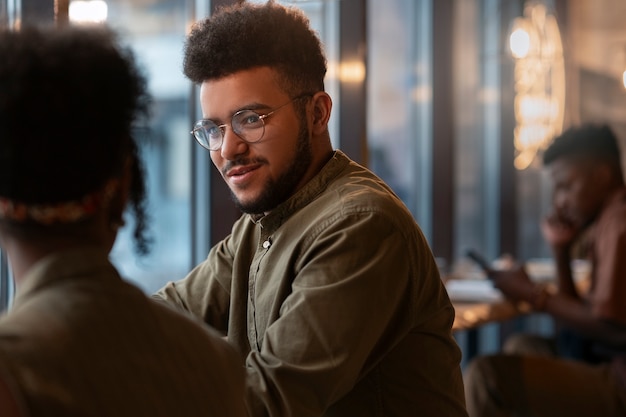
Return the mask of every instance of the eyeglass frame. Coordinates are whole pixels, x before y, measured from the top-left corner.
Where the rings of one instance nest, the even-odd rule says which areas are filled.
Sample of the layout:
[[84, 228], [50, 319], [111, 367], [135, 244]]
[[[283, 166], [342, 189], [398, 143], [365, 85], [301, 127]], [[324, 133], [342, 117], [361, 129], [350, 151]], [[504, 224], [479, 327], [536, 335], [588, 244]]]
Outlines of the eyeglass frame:
[[[245, 143], [251, 144], [260, 142], [264, 136], [265, 132], [265, 119], [272, 115], [281, 109], [296, 101], [306, 97], [312, 97], [315, 93], [305, 93], [292, 98], [287, 102], [272, 109], [268, 112], [264, 114], [259, 114], [256, 110], [244, 108], [233, 113], [230, 119], [230, 123], [218, 124], [212, 120], [203, 118], [196, 122], [192, 131], [190, 132], [198, 144], [209, 151], [215, 151], [220, 150], [223, 145], [226, 129], [229, 125], [233, 133]], [[257, 115], [262, 124], [263, 131], [258, 139], [251, 141], [244, 138], [232, 126], [234, 118], [245, 112], [251, 112]], [[204, 144], [196, 135], [196, 131], [202, 130], [206, 130], [202, 124], [208, 122], [210, 122], [220, 129], [221, 135], [221, 139], [218, 147], [212, 149]]]

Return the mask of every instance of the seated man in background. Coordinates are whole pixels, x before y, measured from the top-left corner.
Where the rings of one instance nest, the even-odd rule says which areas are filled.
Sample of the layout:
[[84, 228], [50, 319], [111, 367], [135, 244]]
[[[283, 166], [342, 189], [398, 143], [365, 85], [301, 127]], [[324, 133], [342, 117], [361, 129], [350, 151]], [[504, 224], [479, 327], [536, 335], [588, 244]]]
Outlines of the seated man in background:
[[223, 331], [246, 359], [249, 413], [253, 417], [373, 416], [465, 416], [459, 349], [451, 333], [454, 312], [428, 244], [408, 209], [384, 182], [331, 145], [328, 126], [332, 103], [324, 88], [326, 62], [320, 41], [302, 12], [271, 1], [262, 5], [245, 3], [222, 10], [197, 24], [186, 41], [184, 73], [199, 85], [203, 117], [192, 131], [200, 144], [206, 148], [244, 215], [234, 224], [231, 234], [212, 248], [207, 258], [183, 280], [166, 285], [156, 296], [179, 306]]
[[138, 71], [130, 51], [120, 46], [113, 33], [104, 29], [65, 29], [0, 31], [0, 244], [7, 253], [16, 287], [16, 296], [9, 311], [0, 317], [0, 362], [4, 383], [3, 394], [18, 394], [28, 416], [245, 416], [243, 362], [226, 342], [202, 324], [154, 301], [120, 277], [108, 258], [128, 202], [137, 216], [135, 235], [141, 252], [145, 252], [144, 178], [133, 132], [133, 124], [147, 114], [149, 99], [144, 76]]
[[[626, 416], [626, 194], [617, 139], [608, 126], [585, 125], [569, 129], [555, 139], [544, 155], [544, 164], [548, 167], [553, 183], [553, 212], [542, 223], [542, 231], [553, 252], [557, 275], [558, 290], [554, 292], [544, 285], [532, 283], [523, 268], [489, 272], [496, 286], [511, 300], [529, 302], [535, 310], [549, 314], [565, 326], [589, 341], [599, 364], [559, 357], [550, 341], [534, 337], [505, 347], [504, 354], [478, 358], [469, 364], [465, 377], [468, 411], [471, 417], [512, 416]], [[592, 264], [591, 288], [588, 294], [580, 294], [572, 277], [572, 249], [582, 236]]]

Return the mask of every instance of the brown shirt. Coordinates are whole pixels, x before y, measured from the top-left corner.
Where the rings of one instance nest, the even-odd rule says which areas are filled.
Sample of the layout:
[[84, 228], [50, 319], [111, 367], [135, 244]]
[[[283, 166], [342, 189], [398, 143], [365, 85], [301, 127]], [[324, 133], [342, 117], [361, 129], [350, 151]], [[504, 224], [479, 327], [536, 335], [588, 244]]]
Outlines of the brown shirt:
[[30, 416], [114, 416], [119, 417], [154, 416], [245, 416], [243, 361], [228, 344], [197, 322], [145, 296], [140, 290], [121, 279], [102, 251], [93, 248], [66, 252], [44, 258], [31, 269], [19, 289], [10, 311], [0, 318], [0, 366], [10, 373], [25, 402]]
[[592, 269], [592, 285], [589, 296], [593, 314], [598, 317], [612, 321], [626, 326], [626, 189], [622, 188], [612, 196], [594, 224], [590, 236], [593, 243], [591, 247]]
[[[626, 327], [626, 188], [622, 188], [611, 197], [594, 224], [590, 232], [592, 269], [592, 285], [589, 296], [592, 312], [596, 316]], [[616, 354], [611, 364], [612, 373], [617, 376], [626, 394], [626, 351], [622, 354]]]
[[463, 387], [460, 369], [460, 351], [451, 334], [454, 311], [441, 280], [432, 254], [425, 239], [410, 213], [390, 189], [373, 174], [337, 151], [321, 172], [297, 193], [266, 216], [258, 219], [245, 214], [233, 227], [232, 234], [213, 248], [204, 262], [198, 266], [182, 281], [167, 284], [157, 295], [187, 310], [228, 334], [228, 338], [246, 358], [249, 409], [252, 417], [324, 417], [465, 416]]

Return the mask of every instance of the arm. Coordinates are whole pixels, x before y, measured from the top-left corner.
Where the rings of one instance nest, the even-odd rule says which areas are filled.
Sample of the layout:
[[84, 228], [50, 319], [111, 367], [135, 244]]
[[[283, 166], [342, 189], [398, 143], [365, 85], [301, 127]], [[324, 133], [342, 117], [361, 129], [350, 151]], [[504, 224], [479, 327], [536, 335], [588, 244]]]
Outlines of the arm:
[[548, 220], [542, 226], [545, 238], [552, 246], [557, 267], [558, 292], [546, 294], [542, 292], [542, 288], [532, 283], [522, 268], [509, 271], [493, 272], [494, 284], [509, 298], [516, 301], [525, 301], [558, 319], [581, 334], [598, 342], [621, 349], [626, 349], [626, 310], [624, 300], [626, 296], [626, 284], [623, 279], [626, 275], [626, 263], [623, 259], [623, 255], [626, 251], [626, 233], [623, 225], [613, 224], [599, 233], [595, 251], [598, 255], [594, 266], [595, 286], [590, 299], [581, 297], [575, 288], [570, 267], [571, 258], [569, 254], [571, 243], [578, 233], [565, 224]]
[[169, 304], [202, 320], [221, 332], [226, 333], [228, 326], [228, 320], [234, 252], [233, 247], [234, 243], [228, 237], [212, 248], [205, 261], [196, 266], [184, 279], [168, 283], [152, 296], [157, 300]]
[[576, 299], [581, 299], [573, 281], [571, 267], [571, 251], [573, 243], [580, 234], [580, 230], [573, 227], [571, 223], [561, 217], [557, 214], [551, 214], [542, 220], [541, 224], [541, 228], [544, 238], [551, 248], [553, 253], [557, 274], [556, 279], [560, 294], [566, 294]]
[[[565, 219], [556, 213], [552, 213], [541, 221], [541, 230], [544, 238], [551, 248], [553, 253], [556, 269], [556, 279], [560, 294], [574, 300], [582, 301], [573, 281], [571, 267], [571, 248], [580, 231], [575, 228]], [[502, 291], [506, 297], [514, 301], [524, 301], [538, 308], [543, 309], [544, 300], [538, 300], [546, 295], [541, 293], [541, 289], [532, 282], [523, 268], [518, 267], [510, 270], [502, 271], [488, 270], [487, 272], [494, 281], [494, 286]], [[543, 305], [537, 306], [537, 302]]]
[[522, 301], [531, 305], [535, 310], [547, 313], [566, 324], [567, 326], [592, 339], [616, 347], [622, 346], [626, 348], [626, 327], [594, 315], [589, 304], [578, 296], [559, 291], [543, 293], [544, 287], [531, 281], [523, 268], [516, 268], [511, 270], [501, 271], [491, 271], [490, 274], [493, 279], [495, 287], [501, 290], [507, 298], [517, 302]]

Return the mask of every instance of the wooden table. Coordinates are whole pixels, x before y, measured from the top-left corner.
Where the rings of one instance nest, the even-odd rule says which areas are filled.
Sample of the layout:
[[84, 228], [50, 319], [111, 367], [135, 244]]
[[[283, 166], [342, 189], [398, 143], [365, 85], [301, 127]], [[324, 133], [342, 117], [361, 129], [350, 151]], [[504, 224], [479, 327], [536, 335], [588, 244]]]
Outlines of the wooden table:
[[[451, 329], [461, 337], [464, 343], [462, 347], [465, 361], [469, 360], [479, 353], [480, 338], [479, 333], [482, 326], [489, 324], [497, 323], [500, 334], [499, 338], [501, 343], [503, 338], [510, 332], [509, 327], [516, 324], [510, 320], [523, 316], [532, 312], [530, 305], [523, 303], [514, 303], [503, 297], [495, 297], [491, 289], [484, 295], [480, 289], [478, 298], [467, 297], [467, 294], [456, 292], [457, 298], [451, 297], [453, 306], [455, 310], [455, 318]], [[480, 288], [484, 289], [484, 284], [479, 282]]]
[[495, 289], [491, 281], [486, 279], [464, 279], [455, 278], [445, 280], [445, 285], [455, 310], [455, 318], [452, 331], [466, 330], [475, 328], [488, 323], [505, 321], [527, 313], [531, 309], [526, 305], [518, 305], [506, 299], [499, 290]]
[[[455, 309], [455, 319], [453, 325], [453, 331], [467, 330], [476, 328], [482, 325], [494, 322], [500, 322], [515, 318], [519, 316], [525, 315], [533, 312], [531, 306], [525, 302], [515, 303], [503, 298], [498, 300], [488, 301], [453, 301], [452, 303]], [[576, 287], [580, 294], [587, 294], [590, 289], [591, 283], [590, 278], [586, 277], [575, 282]], [[552, 281], [547, 285], [555, 285]]]
[[[526, 303], [514, 303], [504, 298], [486, 301], [451, 301], [455, 310], [455, 317], [452, 329], [453, 332], [464, 332], [464, 354], [465, 360], [469, 360], [479, 353], [479, 347], [480, 343], [479, 330], [482, 326], [495, 323], [499, 323], [500, 339], [500, 344], [511, 333], [516, 325], [515, 321], [510, 321], [512, 320], [532, 313], [533, 311], [530, 305]], [[584, 279], [576, 282], [577, 289], [583, 294], [589, 290], [590, 284], [590, 279]]]
[[479, 335], [481, 326], [489, 324], [498, 323], [500, 344], [510, 331], [508, 328], [509, 324], [503, 324], [507, 321], [527, 314], [531, 311], [530, 306], [523, 304], [517, 305], [507, 300], [503, 299], [498, 301], [464, 302], [453, 302], [455, 313], [455, 317], [452, 328], [453, 333], [457, 333], [458, 336], [462, 336], [462, 348], [464, 359], [467, 362], [480, 353], [481, 339]]
[[499, 322], [505, 321], [522, 315], [527, 314], [531, 311], [530, 306], [523, 304], [515, 304], [507, 300], [489, 302], [485, 301], [477, 302], [452, 302], [455, 309], [455, 318], [452, 329], [454, 331], [467, 330], [474, 329], [488, 323]]

